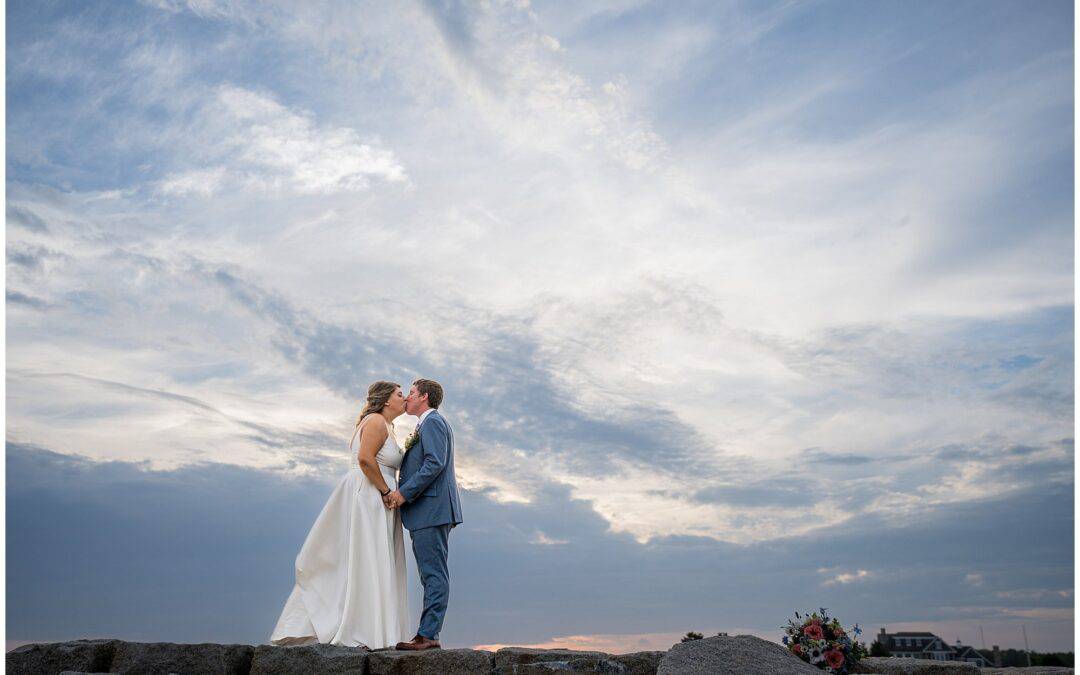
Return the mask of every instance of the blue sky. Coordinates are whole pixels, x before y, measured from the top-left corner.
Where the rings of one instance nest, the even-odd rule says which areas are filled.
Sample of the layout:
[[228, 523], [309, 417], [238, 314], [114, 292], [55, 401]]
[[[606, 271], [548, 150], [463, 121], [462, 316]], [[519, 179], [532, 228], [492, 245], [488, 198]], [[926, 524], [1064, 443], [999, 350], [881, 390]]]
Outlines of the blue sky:
[[443, 637], [446, 645], [563, 645], [623, 650], [666, 648], [688, 630], [748, 632], [775, 639], [793, 611], [826, 606], [867, 631], [930, 628], [949, 641], [1020, 646], [1025, 624], [1034, 649], [1073, 648], [1073, 11], [1070, 3], [562, 3], [530, 2], [304, 3], [153, 0], [128, 3], [7, 3], [7, 640], [11, 643], [93, 636], [182, 641], [265, 642], [292, 585], [292, 560], [335, 480], [347, 469], [349, 425], [371, 380], [434, 377], [446, 386], [445, 413], [455, 426], [465, 522], [450, 547], [453, 594]]

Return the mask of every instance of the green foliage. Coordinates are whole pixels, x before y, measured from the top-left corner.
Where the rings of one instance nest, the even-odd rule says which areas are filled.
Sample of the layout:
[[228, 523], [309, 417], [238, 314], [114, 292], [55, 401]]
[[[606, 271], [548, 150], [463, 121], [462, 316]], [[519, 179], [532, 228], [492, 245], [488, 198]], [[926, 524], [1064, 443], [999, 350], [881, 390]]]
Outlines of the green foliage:
[[[1030, 652], [1031, 666], [1053, 666], [1074, 667], [1074, 652], [1041, 653]], [[1012, 649], [1001, 650], [1002, 667], [1024, 667], [1028, 665], [1028, 654], [1024, 650]], [[979, 649], [979, 653], [983, 655], [992, 666], [993, 664], [993, 654], [991, 650]]]
[[869, 655], [873, 657], [886, 657], [891, 656], [890, 650], [882, 643], [878, 640], [875, 640], [871, 645]]
[[681, 640], [681, 642], [690, 642], [688, 641], [703, 639], [703, 634], [698, 632], [690, 631]]
[[1052, 666], [1073, 667], [1074, 663], [1074, 656], [1072, 652], [1058, 653], [1038, 653], [1032, 652], [1032, 664], [1035, 666]]

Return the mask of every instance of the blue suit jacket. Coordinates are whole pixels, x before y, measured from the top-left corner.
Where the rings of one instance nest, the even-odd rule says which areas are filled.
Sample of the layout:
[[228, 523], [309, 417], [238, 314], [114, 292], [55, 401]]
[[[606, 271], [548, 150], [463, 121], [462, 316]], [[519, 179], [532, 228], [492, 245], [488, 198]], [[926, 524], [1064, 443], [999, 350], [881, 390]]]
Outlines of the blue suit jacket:
[[462, 522], [460, 503], [454, 469], [454, 441], [453, 432], [449, 424], [437, 410], [433, 410], [419, 427], [419, 441], [404, 454], [399, 474], [399, 490], [407, 501], [400, 507], [403, 525], [410, 531], [445, 524], [455, 525]]

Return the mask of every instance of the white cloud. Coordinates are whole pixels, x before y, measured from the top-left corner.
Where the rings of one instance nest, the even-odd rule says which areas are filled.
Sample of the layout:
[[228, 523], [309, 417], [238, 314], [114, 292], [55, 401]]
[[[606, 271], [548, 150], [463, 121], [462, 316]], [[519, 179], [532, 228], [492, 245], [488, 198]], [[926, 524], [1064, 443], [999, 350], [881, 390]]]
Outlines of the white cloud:
[[534, 534], [533, 538], [531, 540], [531, 544], [548, 546], [555, 545], [560, 545], [569, 543], [568, 540], [559, 539], [555, 539], [548, 536], [543, 532], [538, 530]]
[[160, 182], [159, 191], [171, 195], [196, 194], [210, 196], [229, 184], [238, 189], [249, 188], [264, 192], [285, 190], [303, 194], [321, 194], [362, 191], [369, 187], [372, 179], [403, 183], [408, 181], [405, 171], [392, 152], [378, 147], [377, 141], [363, 142], [354, 130], [347, 128], [319, 128], [308, 112], [291, 110], [267, 95], [228, 84], [218, 88], [213, 102], [202, 109], [205, 133], [191, 140], [200, 153], [211, 156], [224, 165], [188, 170], [167, 176]]
[[188, 171], [170, 175], [160, 182], [159, 190], [164, 194], [175, 195], [196, 194], [204, 197], [209, 196], [217, 192], [224, 182], [226, 175], [226, 169], [220, 166], [206, 169]]
[[841, 572], [822, 582], [821, 586], [846, 585], [855, 582], [865, 580], [873, 576], [869, 570], [859, 569], [848, 572]]
[[[656, 42], [591, 42], [572, 28], [642, 7], [567, 10], [564, 20], [525, 6], [475, 6], [445, 17], [410, 6], [322, 4], [294, 6], [169, 2], [164, 8], [232, 22], [212, 48], [133, 30], [115, 73], [59, 58], [63, 77], [85, 77], [95, 95], [82, 110], [90, 118], [112, 99], [132, 103], [116, 134], [71, 161], [137, 148], [137, 168], [106, 187], [47, 192], [17, 184], [8, 189], [11, 205], [36, 212], [51, 230], [10, 229], [13, 246], [45, 246], [73, 257], [45, 275], [19, 271], [52, 312], [21, 311], [13, 318], [9, 360], [27, 374], [56, 371], [190, 396], [241, 420], [302, 429], [305, 419], [330, 434], [351, 412], [350, 403], [282, 352], [274, 316], [253, 315], [188, 271], [227, 268], [275, 293], [329, 333], [392, 335], [435, 368], [460, 367], [477, 381], [502, 368], [512, 379], [520, 357], [552, 386], [561, 406], [584, 418], [627, 428], [656, 413], [684, 426], [651, 452], [686, 446], [702, 484], [731, 484], [741, 473], [779, 477], [809, 447], [881, 461], [805, 476], [817, 499], [807, 518], [786, 508], [698, 502], [671, 491], [674, 469], [616, 456], [617, 476], [582, 475], [566, 458], [620, 452], [586, 436], [575, 448], [510, 443], [472, 427], [474, 443], [461, 459], [463, 483], [508, 503], [528, 504], [545, 481], [567, 484], [620, 531], [642, 540], [674, 532], [744, 542], [810, 532], [867, 513], [909, 513], [998, 496], [1031, 486], [1025, 467], [1064, 455], [1052, 443], [1072, 433], [1070, 384], [1059, 375], [1072, 367], [1061, 329], [1029, 323], [1042, 309], [1072, 304], [1071, 232], [1049, 226], [997, 249], [977, 245], [997, 236], [974, 206], [1018, 182], [1020, 175], [1069, 143], [1042, 123], [1068, 97], [1057, 88], [1070, 72], [1060, 54], [1025, 62], [921, 95], [943, 114], [864, 123], [834, 138], [797, 133], [816, 107], [877, 77], [874, 63], [801, 82], [785, 91], [753, 90], [760, 99], [745, 116], [707, 105], [674, 120], [660, 98], [682, 67], [715, 49], [730, 58], [783, 22], [781, 10], [702, 26], [662, 24]], [[127, 409], [143, 419], [118, 432], [113, 417], [64, 419], [66, 435], [81, 434], [106, 453], [176, 462], [198, 445], [253, 463], [285, 460], [241, 446], [243, 425], [143, 404]], [[53, 445], [48, 400], [97, 401], [99, 387], [23, 377], [26, 399], [12, 406], [12, 427]], [[925, 453], [951, 443], [980, 447], [991, 454], [939, 472]], [[281, 66], [247, 80], [223, 78], [214, 63], [257, 65], [271, 47]], [[39, 56], [61, 49], [58, 42], [30, 49], [12, 62], [15, 76], [49, 71]], [[1022, 348], [1045, 359], [1025, 372], [1008, 373], [997, 364]], [[242, 366], [212, 382], [183, 381], [185, 375], [226, 362]], [[19, 157], [39, 156], [49, 135], [18, 132]], [[176, 442], [147, 450], [147, 438], [178, 415]], [[1041, 457], [1000, 458], [993, 454], [1018, 442], [1048, 448]], [[495, 328], [520, 339], [520, 355], [490, 337]], [[91, 45], [92, 31], [69, 25], [63, 37]], [[851, 505], [842, 494], [866, 487], [866, 501]], [[897, 476], [898, 461], [909, 460], [917, 473]], [[986, 336], [995, 326], [1014, 335], [994, 341]], [[129, 435], [106, 447], [107, 433]]]

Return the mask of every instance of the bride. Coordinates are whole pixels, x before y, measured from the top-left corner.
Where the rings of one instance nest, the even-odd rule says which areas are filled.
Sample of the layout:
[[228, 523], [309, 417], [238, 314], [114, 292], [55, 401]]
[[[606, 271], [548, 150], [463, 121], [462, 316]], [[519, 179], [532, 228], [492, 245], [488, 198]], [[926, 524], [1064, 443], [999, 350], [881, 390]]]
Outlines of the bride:
[[339, 481], [312, 527], [295, 561], [295, 584], [269, 641], [274, 645], [291, 646], [317, 642], [374, 649], [387, 648], [410, 637], [406, 591], [406, 562], [400, 510], [389, 508], [383, 498], [397, 488], [396, 473], [401, 464], [403, 452], [393, 432], [392, 421], [405, 411], [405, 399], [398, 384], [379, 380], [369, 387], [366, 404], [358, 417], [349, 448], [352, 452], [352, 441], [359, 432], [357, 461]]

